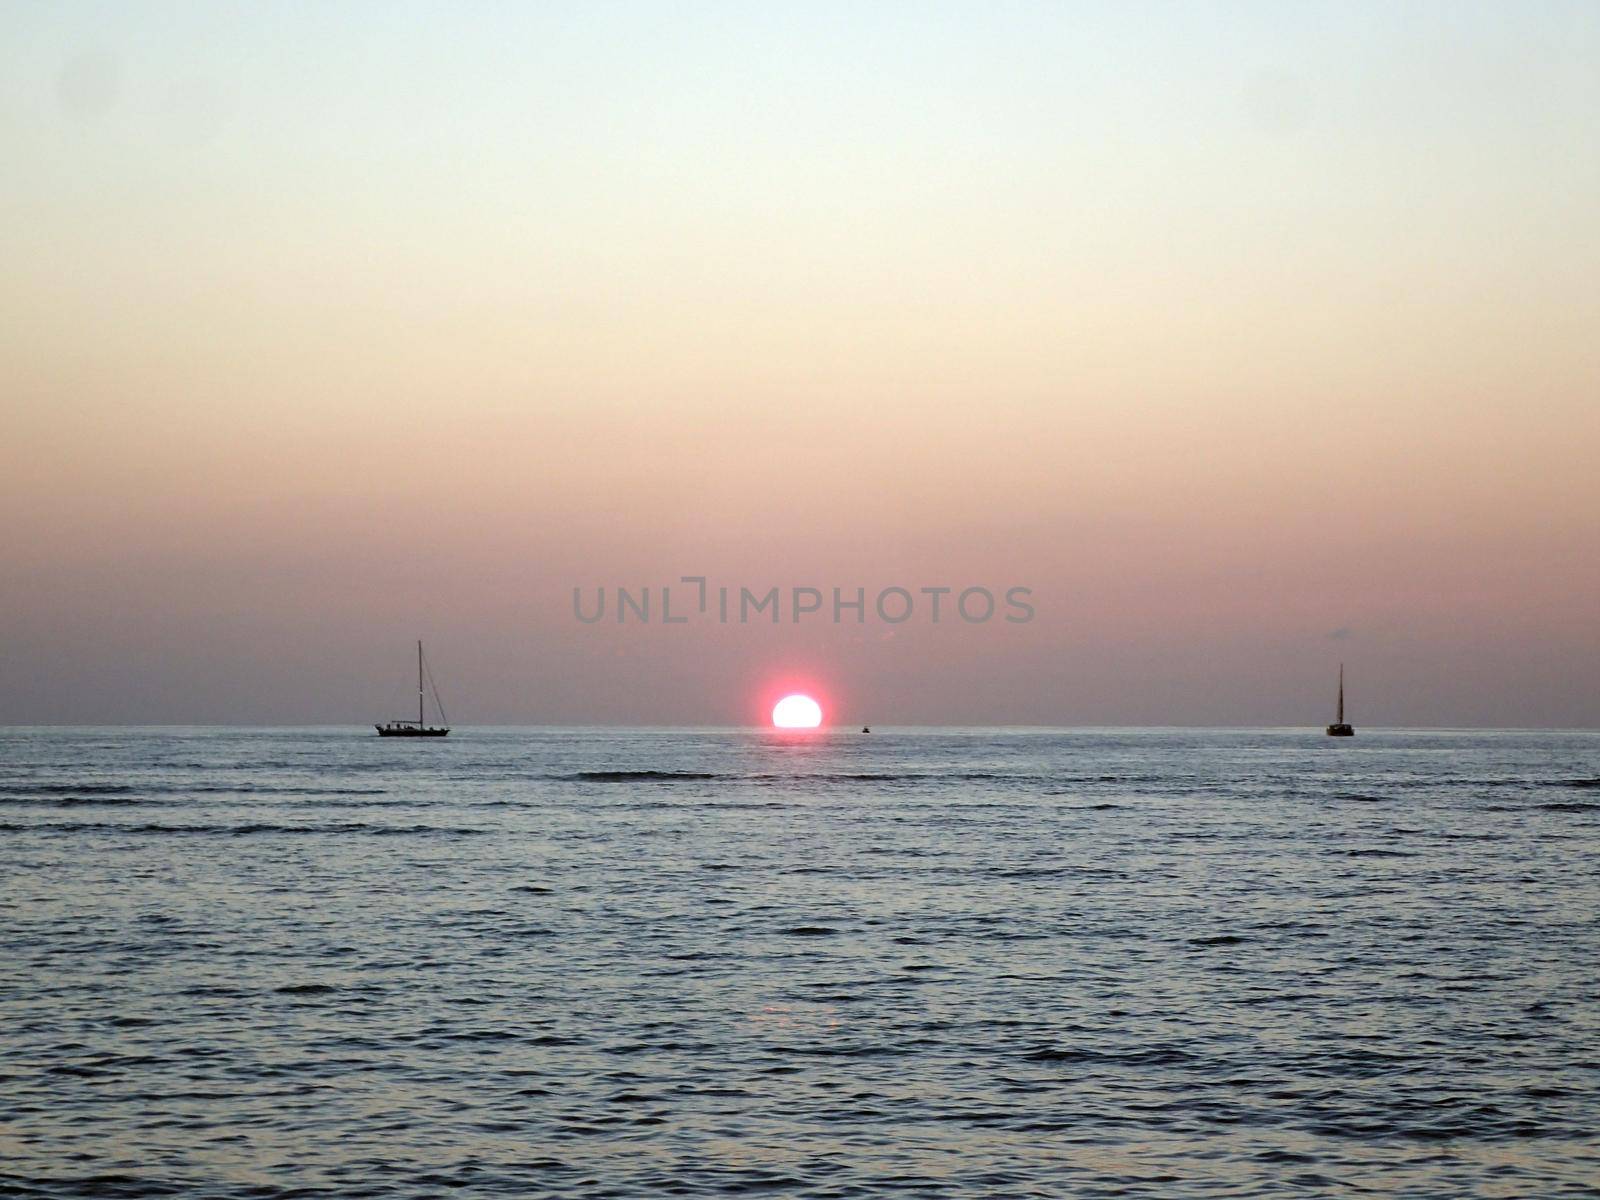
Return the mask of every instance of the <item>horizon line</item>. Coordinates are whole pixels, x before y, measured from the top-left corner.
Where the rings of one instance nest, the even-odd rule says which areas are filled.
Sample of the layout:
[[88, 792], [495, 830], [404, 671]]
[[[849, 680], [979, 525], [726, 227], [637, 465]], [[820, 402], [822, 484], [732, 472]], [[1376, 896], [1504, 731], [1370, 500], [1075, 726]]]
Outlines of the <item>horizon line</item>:
[[[1083, 730], [1200, 731], [1315, 731], [1325, 728], [1321, 723], [1305, 725], [1215, 724], [1204, 725], [1101, 723], [1061, 724], [1012, 723], [1008, 724], [934, 723], [902, 725], [874, 725], [871, 721], [864, 723], [881, 731], [964, 730], [1069, 731]], [[60, 722], [0, 723], [0, 731], [46, 729], [228, 729], [246, 730], [371, 729], [373, 721], [300, 723], [278, 722], [251, 723], [243, 722]], [[773, 725], [761, 724], [580, 722], [507, 724], [499, 723], [451, 724], [453, 733], [468, 729], [495, 730], [550, 729], [554, 730], [621, 729], [644, 730], [775, 731]], [[1499, 732], [1600, 733], [1600, 726], [1509, 726], [1474, 724], [1448, 725], [1392, 725], [1375, 724], [1358, 726], [1358, 730], [1372, 732], [1441, 732], [1472, 731]], [[855, 723], [823, 725], [811, 730], [782, 730], [789, 735], [856, 729]]]

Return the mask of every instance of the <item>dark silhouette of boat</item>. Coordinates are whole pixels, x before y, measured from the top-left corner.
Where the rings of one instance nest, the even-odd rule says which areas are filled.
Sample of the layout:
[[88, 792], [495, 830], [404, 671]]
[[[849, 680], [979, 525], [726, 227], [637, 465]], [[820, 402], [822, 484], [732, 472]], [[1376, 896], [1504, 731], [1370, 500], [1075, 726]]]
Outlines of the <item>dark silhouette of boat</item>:
[[1341, 662], [1340, 669], [1336, 721], [1326, 727], [1326, 735], [1337, 737], [1350, 737], [1356, 735], [1353, 726], [1345, 721], [1344, 702], [1344, 670]]
[[[414, 721], [407, 719], [398, 719], [374, 726], [381, 737], [445, 737], [451, 731], [430, 672], [426, 667], [421, 640], [417, 643], [418, 695], [418, 718]], [[435, 705], [440, 715], [440, 724], [432, 727], [426, 723], [425, 708], [425, 679], [427, 685], [432, 688]]]
[[871, 732], [869, 727], [864, 725], [861, 730], [861, 733], [865, 734], [869, 734]]

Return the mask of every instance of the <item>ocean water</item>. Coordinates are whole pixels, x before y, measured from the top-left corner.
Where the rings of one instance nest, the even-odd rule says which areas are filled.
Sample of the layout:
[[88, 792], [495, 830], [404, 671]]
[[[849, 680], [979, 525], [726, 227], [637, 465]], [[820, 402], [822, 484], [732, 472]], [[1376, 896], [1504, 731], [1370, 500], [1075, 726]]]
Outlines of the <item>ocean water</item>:
[[366, 729], [161, 729], [0, 730], [0, 1194], [32, 1196], [697, 1196], [750, 1193], [804, 1197], [1595, 1196], [1600, 1181], [1600, 734], [1370, 731], [1340, 742], [1314, 731], [900, 730], [787, 737], [753, 730], [462, 730], [444, 742], [379, 739]]

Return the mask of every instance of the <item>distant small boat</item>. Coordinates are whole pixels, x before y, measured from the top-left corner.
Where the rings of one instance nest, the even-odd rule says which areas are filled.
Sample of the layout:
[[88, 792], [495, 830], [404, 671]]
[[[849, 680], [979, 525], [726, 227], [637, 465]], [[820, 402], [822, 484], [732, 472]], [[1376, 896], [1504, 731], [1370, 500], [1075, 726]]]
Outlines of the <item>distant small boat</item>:
[[870, 728], [864, 725], [861, 730], [861, 733], [866, 734], [870, 734], [871, 731]]
[[1326, 735], [1336, 737], [1353, 737], [1355, 733], [1353, 726], [1345, 722], [1344, 683], [1343, 663], [1340, 667], [1336, 721], [1326, 727]]
[[[418, 696], [418, 718], [414, 721], [407, 719], [398, 719], [374, 726], [381, 737], [445, 737], [451, 732], [435, 686], [432, 686], [431, 672], [426, 669], [421, 640], [417, 644]], [[440, 724], [436, 726], [427, 726], [425, 714], [425, 681], [432, 687], [435, 705], [439, 712]]]

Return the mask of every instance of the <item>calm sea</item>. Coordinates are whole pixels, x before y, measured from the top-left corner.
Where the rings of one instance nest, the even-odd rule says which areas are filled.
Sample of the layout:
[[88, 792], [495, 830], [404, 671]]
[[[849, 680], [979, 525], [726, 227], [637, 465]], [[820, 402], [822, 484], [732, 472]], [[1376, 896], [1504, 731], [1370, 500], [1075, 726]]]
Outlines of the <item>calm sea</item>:
[[758, 731], [463, 729], [446, 741], [383, 740], [367, 729], [160, 729], [0, 730], [0, 1194], [52, 1196], [806, 1196], [1595, 1196], [1600, 1169], [1600, 734], [1364, 731], [1347, 743], [1311, 731], [903, 730], [782, 737]]

